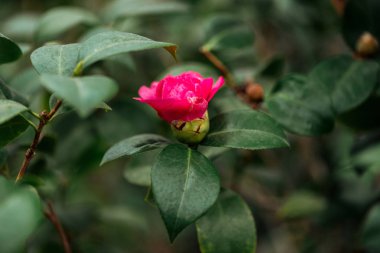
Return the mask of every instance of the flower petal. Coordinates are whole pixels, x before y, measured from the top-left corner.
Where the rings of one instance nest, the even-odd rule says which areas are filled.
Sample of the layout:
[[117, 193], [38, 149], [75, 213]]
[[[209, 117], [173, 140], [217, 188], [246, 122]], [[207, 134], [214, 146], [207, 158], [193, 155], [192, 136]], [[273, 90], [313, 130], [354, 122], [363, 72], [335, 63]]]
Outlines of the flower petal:
[[138, 100], [141, 102], [146, 103], [153, 107], [157, 112], [159, 116], [169, 123], [174, 120], [180, 120], [189, 121], [203, 116], [207, 109], [207, 101], [201, 98], [201, 100], [197, 100], [189, 98], [184, 100], [168, 99], [158, 100], [160, 99], [148, 100]]
[[201, 83], [195, 85], [195, 94], [199, 97], [201, 97], [207, 100], [210, 94], [213, 84], [213, 78], [204, 78]]
[[143, 99], [152, 99], [156, 98], [156, 88], [158, 83], [157, 82], [153, 82], [151, 85], [151, 87], [143, 86], [140, 87], [138, 91], [139, 96]]
[[224, 78], [222, 76], [220, 77], [219, 77], [215, 84], [213, 86], [209, 95], [207, 99], [207, 101], [210, 101], [214, 96], [219, 89], [223, 86], [224, 82]]

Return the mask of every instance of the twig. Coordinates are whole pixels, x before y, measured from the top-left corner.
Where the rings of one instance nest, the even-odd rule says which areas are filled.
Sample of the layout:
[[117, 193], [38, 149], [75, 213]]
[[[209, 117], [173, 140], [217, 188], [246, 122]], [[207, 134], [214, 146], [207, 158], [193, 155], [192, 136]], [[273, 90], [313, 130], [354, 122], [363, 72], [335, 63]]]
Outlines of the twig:
[[66, 235], [65, 231], [62, 226], [57, 215], [56, 214], [50, 201], [48, 201], [47, 204], [47, 210], [44, 211], [45, 216], [47, 217], [54, 226], [59, 234], [61, 241], [64, 247], [64, 252], [67, 253], [72, 253], [71, 246], [68, 240], [67, 233]]
[[20, 181], [23, 177], [35, 153], [36, 148], [40, 141], [43, 128], [44, 128], [49, 121], [55, 114], [58, 110], [62, 104], [62, 100], [58, 100], [55, 105], [51, 110], [52, 111], [48, 112], [44, 111], [40, 113], [39, 118], [39, 124], [35, 132], [35, 135], [32, 143], [25, 153], [25, 157], [23, 162], [16, 179], [16, 182]]
[[227, 80], [227, 84], [232, 88], [236, 86], [236, 84], [231, 73], [221, 60], [215, 56], [212, 52], [207, 49], [203, 48], [200, 49], [200, 50], [205, 57], [224, 75], [222, 76], [225, 76]]

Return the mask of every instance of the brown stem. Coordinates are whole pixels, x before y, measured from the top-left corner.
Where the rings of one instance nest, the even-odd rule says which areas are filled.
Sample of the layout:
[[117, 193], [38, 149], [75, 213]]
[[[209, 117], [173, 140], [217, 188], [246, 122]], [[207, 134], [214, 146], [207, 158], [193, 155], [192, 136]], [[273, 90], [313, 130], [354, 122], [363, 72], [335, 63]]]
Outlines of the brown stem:
[[202, 49], [200, 50], [205, 57], [224, 75], [222, 76], [225, 76], [227, 80], [227, 85], [228, 83], [231, 87], [235, 87], [236, 85], [236, 84], [232, 76], [232, 75], [228, 69], [220, 59], [216, 57], [213, 53], [208, 50], [204, 48], [200, 48]]
[[58, 217], [55, 212], [51, 203], [51, 202], [48, 201], [47, 204], [47, 210], [44, 211], [45, 216], [47, 217], [54, 226], [59, 234], [61, 241], [64, 247], [64, 252], [67, 253], [72, 253], [71, 246], [68, 239], [67, 235], [60, 222]]
[[52, 111], [48, 112], [44, 111], [40, 113], [40, 119], [38, 127], [37, 127], [33, 141], [29, 148], [27, 150], [25, 154], [24, 160], [16, 178], [16, 182], [20, 181], [23, 177], [35, 153], [36, 148], [40, 141], [43, 128], [44, 128], [49, 121], [55, 114], [58, 110], [62, 104], [62, 100], [58, 100], [55, 105], [51, 110]]

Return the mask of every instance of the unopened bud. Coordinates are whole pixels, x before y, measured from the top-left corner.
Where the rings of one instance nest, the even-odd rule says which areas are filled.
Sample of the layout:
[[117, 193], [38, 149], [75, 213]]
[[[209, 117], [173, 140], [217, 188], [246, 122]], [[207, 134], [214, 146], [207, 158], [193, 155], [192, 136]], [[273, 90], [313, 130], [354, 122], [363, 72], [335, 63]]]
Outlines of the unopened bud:
[[358, 40], [356, 46], [356, 50], [359, 55], [362, 56], [366, 57], [367, 56], [371, 56], [378, 52], [379, 48], [379, 44], [377, 40], [372, 34], [368, 32], [364, 32]]
[[209, 120], [207, 110], [206, 112], [202, 118], [191, 120], [193, 121], [187, 121], [175, 120], [171, 122], [171, 128], [175, 138], [181, 142], [188, 144], [197, 144], [201, 142], [207, 134], [209, 130]]
[[263, 101], [264, 97], [264, 91], [263, 87], [259, 84], [255, 83], [251, 83], [247, 85], [245, 89], [245, 93], [246, 93], [250, 101], [251, 101], [255, 103], [259, 103]]

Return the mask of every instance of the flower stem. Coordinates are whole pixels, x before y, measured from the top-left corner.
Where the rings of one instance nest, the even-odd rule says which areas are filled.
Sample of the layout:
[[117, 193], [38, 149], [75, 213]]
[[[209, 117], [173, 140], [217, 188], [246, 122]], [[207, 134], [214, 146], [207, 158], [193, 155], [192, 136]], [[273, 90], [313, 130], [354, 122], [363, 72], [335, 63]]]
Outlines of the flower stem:
[[64, 252], [67, 253], [72, 253], [71, 246], [68, 239], [67, 235], [59, 219], [54, 210], [51, 202], [49, 200], [47, 203], [47, 210], [44, 211], [45, 216], [47, 217], [54, 226], [59, 234], [61, 241], [64, 247]]
[[236, 87], [236, 83], [230, 71], [229, 70], [219, 58], [206, 48], [201, 48], [200, 50], [203, 55], [221, 72], [226, 79], [227, 81], [227, 85], [228, 85], [232, 88]]
[[16, 182], [20, 181], [23, 177], [31, 161], [34, 156], [36, 148], [40, 141], [43, 129], [49, 121], [56, 113], [62, 104], [62, 100], [58, 100], [53, 108], [48, 112], [44, 111], [40, 113], [39, 118], [39, 123], [36, 129], [35, 128], [35, 133], [33, 141], [25, 153], [25, 156], [21, 167], [18, 173], [16, 180]]

